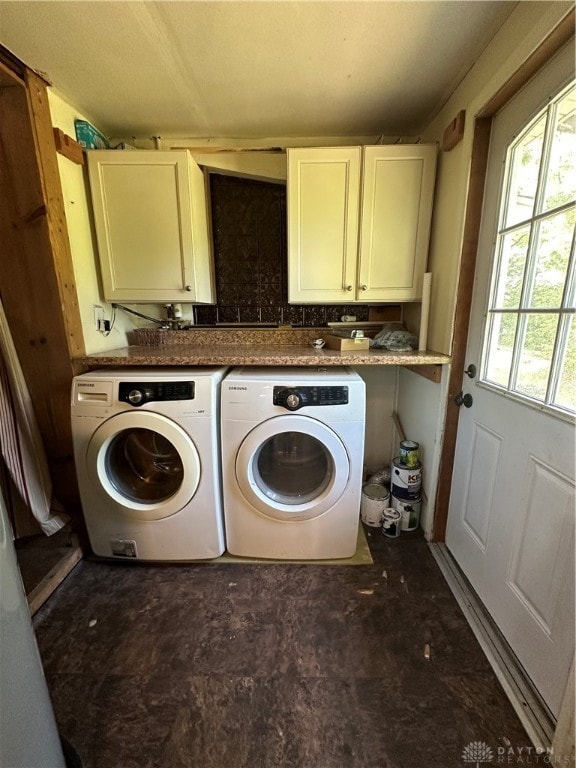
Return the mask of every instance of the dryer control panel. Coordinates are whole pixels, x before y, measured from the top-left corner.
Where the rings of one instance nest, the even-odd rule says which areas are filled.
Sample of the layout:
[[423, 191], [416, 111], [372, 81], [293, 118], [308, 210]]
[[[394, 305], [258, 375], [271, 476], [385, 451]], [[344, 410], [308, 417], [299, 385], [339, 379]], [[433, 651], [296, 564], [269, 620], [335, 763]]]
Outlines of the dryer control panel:
[[195, 393], [194, 381], [165, 381], [157, 382], [120, 382], [119, 387], [119, 400], [137, 407], [150, 402], [189, 400], [194, 399]]
[[275, 386], [273, 389], [273, 404], [280, 406], [292, 411], [297, 410], [302, 407], [311, 406], [315, 407], [320, 406], [347, 405], [349, 401], [348, 396], [348, 386], [317, 386], [287, 387]]

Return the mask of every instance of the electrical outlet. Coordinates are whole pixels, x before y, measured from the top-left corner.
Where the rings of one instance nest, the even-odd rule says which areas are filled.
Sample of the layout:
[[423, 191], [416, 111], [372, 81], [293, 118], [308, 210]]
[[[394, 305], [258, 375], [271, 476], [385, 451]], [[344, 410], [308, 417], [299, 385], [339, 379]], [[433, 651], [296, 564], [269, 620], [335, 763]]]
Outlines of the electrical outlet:
[[98, 329], [101, 333], [109, 333], [111, 329], [111, 321], [103, 318], [99, 320]]

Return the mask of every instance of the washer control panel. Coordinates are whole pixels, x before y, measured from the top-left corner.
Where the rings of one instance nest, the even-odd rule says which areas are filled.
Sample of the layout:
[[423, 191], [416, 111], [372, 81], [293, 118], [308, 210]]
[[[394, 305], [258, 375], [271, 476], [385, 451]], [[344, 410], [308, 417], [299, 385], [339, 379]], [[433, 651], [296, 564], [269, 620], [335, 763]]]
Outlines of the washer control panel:
[[194, 399], [195, 393], [194, 381], [171, 381], [169, 382], [121, 382], [119, 385], [119, 400], [137, 407], [151, 402], [190, 400]]
[[348, 396], [348, 386], [315, 386], [289, 387], [275, 386], [273, 389], [273, 404], [283, 407], [291, 411], [295, 411], [302, 407], [309, 406], [317, 407], [322, 406], [347, 405], [349, 401]]

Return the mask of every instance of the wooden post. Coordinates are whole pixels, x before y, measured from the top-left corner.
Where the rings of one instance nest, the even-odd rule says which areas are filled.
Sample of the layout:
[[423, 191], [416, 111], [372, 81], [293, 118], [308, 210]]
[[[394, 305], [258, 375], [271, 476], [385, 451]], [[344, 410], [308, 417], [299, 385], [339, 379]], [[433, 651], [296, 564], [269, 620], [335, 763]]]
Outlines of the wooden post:
[[50, 469], [55, 495], [73, 514], [79, 502], [73, 458], [69, 406], [72, 371], [72, 357], [83, 355], [85, 351], [53, 134], [45, 81], [26, 67], [23, 72], [24, 86], [16, 79], [10, 84], [4, 77], [0, 82], [0, 292], [25, 379], [33, 402]]

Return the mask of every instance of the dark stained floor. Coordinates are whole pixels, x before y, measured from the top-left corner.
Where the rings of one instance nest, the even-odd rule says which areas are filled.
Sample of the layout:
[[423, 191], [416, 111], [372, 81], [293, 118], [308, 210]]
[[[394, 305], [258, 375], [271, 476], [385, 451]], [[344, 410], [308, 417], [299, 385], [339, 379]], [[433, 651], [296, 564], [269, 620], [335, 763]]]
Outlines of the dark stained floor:
[[18, 539], [14, 542], [17, 554], [17, 558], [26, 594], [30, 593], [59, 561], [68, 554], [72, 545], [70, 529], [67, 527], [48, 537], [43, 534], [25, 537]]
[[[367, 529], [375, 565], [347, 566], [272, 564], [203, 564], [184, 566], [141, 566], [83, 561], [35, 616], [34, 623], [60, 730], [78, 751], [86, 768], [457, 768], [464, 766], [463, 751], [472, 742], [482, 742], [497, 755], [497, 749], [530, 745], [527, 738], [421, 536], [403, 533], [399, 540], [389, 540], [374, 529]], [[430, 645], [430, 659], [423, 653], [426, 642]]]

